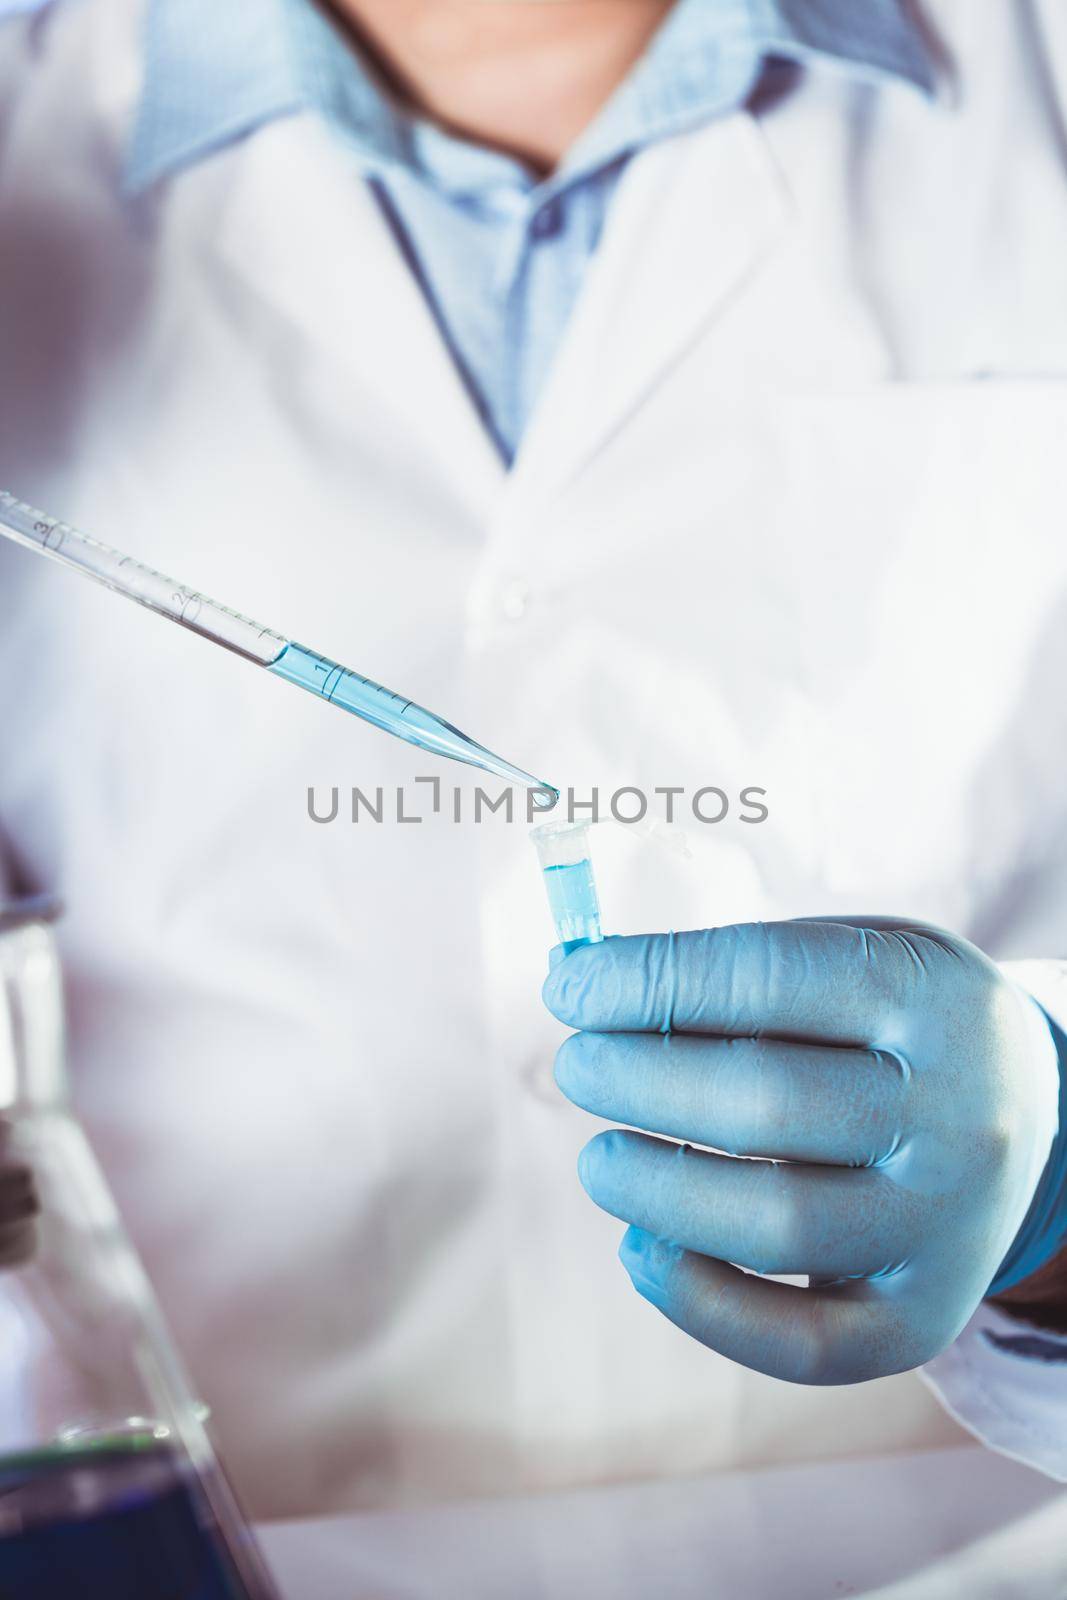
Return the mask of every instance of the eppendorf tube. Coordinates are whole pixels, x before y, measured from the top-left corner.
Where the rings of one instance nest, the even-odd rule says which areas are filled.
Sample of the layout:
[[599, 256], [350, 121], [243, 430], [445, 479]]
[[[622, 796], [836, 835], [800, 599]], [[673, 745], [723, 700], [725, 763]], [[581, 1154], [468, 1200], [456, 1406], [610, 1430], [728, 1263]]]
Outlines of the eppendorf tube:
[[530, 836], [537, 850], [557, 936], [566, 954], [582, 946], [603, 941], [600, 909], [590, 852], [588, 823], [558, 821], [543, 824], [532, 830]]

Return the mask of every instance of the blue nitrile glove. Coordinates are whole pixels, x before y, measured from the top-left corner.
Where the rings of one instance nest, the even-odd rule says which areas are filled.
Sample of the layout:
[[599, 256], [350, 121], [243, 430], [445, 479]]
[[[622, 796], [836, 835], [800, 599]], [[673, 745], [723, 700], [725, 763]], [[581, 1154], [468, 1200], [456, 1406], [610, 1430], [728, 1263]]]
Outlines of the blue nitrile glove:
[[[738, 926], [684, 934], [610, 939], [555, 959], [543, 994], [558, 1019], [582, 1031], [565, 1041], [557, 1057], [556, 1080], [570, 1100], [599, 1116], [649, 1130], [602, 1132], [581, 1152], [580, 1178], [596, 1204], [630, 1224], [619, 1252], [637, 1290], [690, 1335], [748, 1367], [800, 1383], [850, 1383], [914, 1367], [932, 1358], [959, 1334], [1021, 1237], [1031, 1270], [1056, 1252], [1067, 1230], [1067, 1198], [1057, 1144], [1059, 1073], [1056, 1046], [1045, 1014], [974, 946], [940, 929], [888, 919], [836, 918]], [[810, 1275], [809, 1288], [768, 1281], [757, 1274]], [[723, 1154], [666, 1141], [686, 1140]]]

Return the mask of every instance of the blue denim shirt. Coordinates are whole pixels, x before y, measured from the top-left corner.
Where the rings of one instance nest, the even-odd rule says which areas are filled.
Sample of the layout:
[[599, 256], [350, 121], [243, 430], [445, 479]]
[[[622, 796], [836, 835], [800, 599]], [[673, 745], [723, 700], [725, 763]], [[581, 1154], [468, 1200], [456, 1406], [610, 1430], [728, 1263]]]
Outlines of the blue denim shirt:
[[631, 155], [655, 141], [731, 111], [746, 101], [768, 57], [813, 63], [868, 80], [901, 78], [928, 92], [935, 86], [932, 61], [903, 0], [677, 0], [643, 57], [550, 178], [540, 179], [519, 162], [455, 136], [399, 107], [359, 51], [310, 0], [149, 0], [144, 44], [145, 82], [128, 155], [128, 186], [136, 191], [278, 118], [301, 111], [317, 112], [351, 149], [385, 212], [403, 254], [420, 283], [469, 392], [505, 458], [512, 458], [564, 332], [623, 168]]

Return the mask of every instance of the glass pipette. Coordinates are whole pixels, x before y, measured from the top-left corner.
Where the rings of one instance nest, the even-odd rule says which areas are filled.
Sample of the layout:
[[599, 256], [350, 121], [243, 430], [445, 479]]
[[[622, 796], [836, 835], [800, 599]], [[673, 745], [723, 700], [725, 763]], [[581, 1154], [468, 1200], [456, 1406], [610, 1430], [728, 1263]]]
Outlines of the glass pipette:
[[0, 535], [71, 568], [309, 692], [426, 751], [482, 769], [503, 780], [530, 788], [538, 809], [551, 809], [559, 792], [480, 745], [447, 722], [412, 701], [261, 625], [24, 503], [0, 489]]

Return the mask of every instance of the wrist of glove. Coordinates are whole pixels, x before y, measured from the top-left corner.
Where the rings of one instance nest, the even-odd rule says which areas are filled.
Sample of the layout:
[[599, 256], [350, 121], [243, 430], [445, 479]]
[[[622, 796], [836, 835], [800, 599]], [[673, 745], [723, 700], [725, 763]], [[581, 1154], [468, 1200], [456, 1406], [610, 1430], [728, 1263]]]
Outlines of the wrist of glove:
[[1016, 1288], [1042, 1270], [1062, 1252], [1067, 1244], [1067, 1035], [1041, 1010], [1040, 1015], [1052, 1038], [1057, 1053], [1059, 1072], [1058, 1126], [1051, 1150], [1025, 1218], [988, 1291], [991, 1298]]

